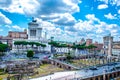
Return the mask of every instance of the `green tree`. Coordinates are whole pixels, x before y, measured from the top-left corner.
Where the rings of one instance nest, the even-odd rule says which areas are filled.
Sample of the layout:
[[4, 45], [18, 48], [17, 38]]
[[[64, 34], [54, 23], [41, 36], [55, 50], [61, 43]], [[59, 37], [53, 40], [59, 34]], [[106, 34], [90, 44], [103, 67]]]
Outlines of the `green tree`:
[[3, 52], [6, 52], [9, 46], [6, 44], [0, 44], [0, 55], [3, 55]]
[[2, 44], [1, 40], [0, 43], [1, 44]]
[[[92, 52], [93, 52], [94, 56], [94, 60], [96, 63], [97, 58], [96, 60], [95, 54], [96, 56], [95, 49], [96, 48], [98, 47], [93, 44], [89, 44], [91, 45], [87, 46], [88, 51], [89, 49], [89, 53]], [[95, 62], [94, 64], [96, 64]], [[89, 58], [89, 55], [88, 56]]]
[[24, 49], [24, 46], [27, 45], [26, 41], [20, 41], [20, 45], [22, 46], [22, 49]]
[[33, 50], [34, 44], [35, 46], [36, 42], [29, 42], [29, 46], [30, 44]]
[[98, 47], [93, 44], [89, 44], [91, 45], [87, 46], [87, 50], [88, 48], [90, 53], [90, 50], [92, 50]]
[[8, 45], [6, 44], [0, 44], [0, 52], [3, 52], [7, 51]]
[[28, 42], [24, 41], [23, 40], [23, 44], [26, 48], [27, 49]]
[[19, 47], [21, 44], [21, 42], [19, 41], [15, 41], [14, 44], [17, 48], [17, 49], [19, 53]]
[[34, 56], [34, 52], [32, 50], [28, 50], [27, 52], [27, 56], [28, 58], [32, 58]]
[[55, 46], [56, 47], [60, 44], [55, 41], [52, 41], [47, 43], [50, 45], [51, 45], [51, 51], [52, 53], [56, 51], [53, 50], [55, 50]]
[[39, 52], [39, 46], [41, 46], [41, 43], [37, 42], [34, 44], [38, 47], [37, 48]]
[[33, 42], [21, 41], [15, 41], [14, 44], [17, 48], [19, 53], [19, 49], [21, 45], [22, 49], [24, 49], [24, 45], [25, 46], [27, 50], [27, 45], [31, 45], [32, 50], [34, 50], [34, 46], [35, 44], [38, 49], [40, 45], [41, 47], [45, 48], [47, 46], [44, 44], [42, 44], [38, 42]]
[[86, 42], [82, 43], [84, 44], [81, 44], [81, 46], [86, 46]]
[[41, 44], [41, 46], [43, 49], [44, 52], [44, 48], [46, 47], [46, 44]]
[[68, 62], [69, 61], [70, 62], [72, 58], [71, 54], [70, 53], [70, 52], [66, 54], [66, 58]]

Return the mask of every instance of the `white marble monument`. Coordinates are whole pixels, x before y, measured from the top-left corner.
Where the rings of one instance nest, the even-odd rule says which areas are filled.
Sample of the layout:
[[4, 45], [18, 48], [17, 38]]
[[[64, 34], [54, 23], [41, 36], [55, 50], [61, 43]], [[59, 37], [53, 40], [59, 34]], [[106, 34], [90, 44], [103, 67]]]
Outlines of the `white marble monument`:
[[38, 21], [33, 18], [32, 22], [28, 23], [28, 39], [31, 40], [40, 40], [42, 37], [42, 28], [40, 24], [36, 22]]

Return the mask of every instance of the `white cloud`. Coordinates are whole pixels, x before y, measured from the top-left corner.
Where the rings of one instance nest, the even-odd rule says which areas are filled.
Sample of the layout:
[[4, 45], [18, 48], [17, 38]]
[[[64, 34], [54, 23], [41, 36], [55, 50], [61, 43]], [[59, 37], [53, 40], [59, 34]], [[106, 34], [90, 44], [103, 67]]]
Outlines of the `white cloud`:
[[65, 14], [60, 14], [59, 17], [53, 20], [50, 20], [53, 22], [58, 25], [64, 26], [68, 25], [66, 26], [73, 26], [74, 25], [76, 21], [74, 17], [70, 14], [68, 13], [63, 13]]
[[120, 0], [96, 0], [98, 1], [105, 2], [103, 3], [108, 4], [120, 6]]
[[[0, 9], [6, 10], [7, 11], [13, 13], [28, 14], [26, 15], [31, 16], [38, 17], [38, 20], [40, 24], [43, 28], [43, 31], [47, 32], [48, 35], [49, 33], [49, 38], [52, 36], [59, 38], [57, 39], [61, 39], [61, 38], [65, 40], [80, 39], [80, 37], [96, 37], [103, 36], [109, 33], [110, 33], [113, 35], [117, 35], [119, 30], [120, 30], [118, 26], [119, 25], [112, 24], [108, 24], [99, 20], [100, 19], [96, 18], [94, 14], [89, 14], [85, 16], [87, 20], [80, 20], [77, 22], [75, 18], [72, 15], [72, 14], [80, 11], [78, 4], [82, 2], [83, 1], [75, 0], [9, 0], [7, 3], [7, 0], [0, 0]], [[108, 8], [108, 0], [98, 0], [100, 1], [104, 1], [105, 3], [98, 6], [98, 9], [104, 9]], [[5, 26], [12, 30], [14, 29], [17, 30], [21, 30], [25, 29], [16, 25], [12, 26]], [[113, 15], [110, 13], [106, 15], [104, 15], [104, 16], [110, 19], [113, 19], [115, 15]], [[62, 25], [62, 29], [60, 26], [58, 25]], [[9, 21], [8, 21], [6, 22], [13, 23]], [[114, 3], [117, 4], [118, 6], [118, 3]], [[120, 13], [120, 11], [117, 12]], [[6, 5], [8, 6], [5, 6]]]
[[97, 1], [101, 1], [106, 3], [107, 4], [108, 4], [108, 0], [95, 0]]
[[83, 32], [85, 32], [88, 31], [86, 32], [92, 31], [94, 27], [91, 23], [91, 21], [81, 21], [83, 20], [79, 21], [76, 25], [75, 23], [74, 29], [75, 28]]
[[55, 25], [50, 22], [41, 20], [42, 19], [36, 18], [37, 21], [40, 25], [39, 26], [46, 30], [51, 30], [55, 29]]
[[12, 27], [9, 25], [5, 25], [5, 27], [10, 29]]
[[3, 14], [0, 12], [0, 21], [1, 19], [0, 24], [2, 25], [11, 24], [13, 22]]
[[41, 4], [37, 1], [39, 0], [19, 0], [20, 5], [23, 10], [24, 13], [30, 15], [34, 15], [32, 14], [36, 15], [37, 12], [40, 7]]
[[[38, 18], [37, 18], [38, 23], [39, 22], [40, 26], [42, 26], [43, 27], [43, 32], [47, 32], [48, 35], [47, 38], [50, 38], [51, 36], [54, 36], [55, 40], [59, 40], [59, 41], [70, 41], [71, 42], [71, 41], [75, 41], [76, 38], [80, 38], [76, 36], [76, 38], [72, 38], [71, 36], [72, 36], [73, 34], [76, 34], [73, 32], [70, 33], [70, 31], [64, 30], [57, 26], [59, 26], [53, 23], [47, 21], [44, 21]], [[73, 33], [71, 34], [71, 33]], [[69, 26], [70, 27], [70, 26]], [[44, 36], [44, 35], [43, 35]]]
[[[85, 38], [91, 38], [98, 41], [102, 41], [102, 37], [108, 35], [110, 32], [113, 36], [117, 36], [118, 35], [120, 30], [120, 26], [119, 26], [116, 24], [108, 24], [105, 22], [101, 21], [97, 18], [96, 18], [94, 14], [88, 14], [87, 16], [86, 14], [86, 19], [88, 20], [80, 20], [73, 26], [65, 26], [64, 30], [65, 34], [63, 35], [68, 35], [67, 38], [68, 38], [71, 40], [71, 39], [72, 37], [73, 39], [73, 41], [78, 40], [79, 40], [84, 37]], [[71, 38], [70, 38], [68, 37], [71, 37]]]
[[85, 16], [88, 20], [97, 21], [98, 21], [100, 20], [96, 18], [94, 14], [89, 14]]
[[82, 2], [78, 0], [63, 0], [64, 3], [70, 7], [71, 7], [71, 8], [72, 13], [74, 9], [76, 11], [79, 12], [79, 8], [78, 5], [75, 5]]
[[12, 4], [12, 0], [0, 0], [0, 8], [10, 7], [8, 6]]
[[120, 14], [120, 10], [118, 10], [118, 14]]
[[[53, 0], [55, 1], [51, 0], [46, 0], [39, 2], [41, 3], [40, 7], [38, 11], [39, 15], [39, 19], [40, 17], [41, 19], [51, 21], [58, 25], [70, 26], [74, 25], [76, 20], [75, 19], [72, 15], [73, 13], [81, 11], [80, 10], [78, 4], [79, 3], [81, 2], [78, 0]], [[47, 4], [49, 5], [46, 5]], [[54, 5], [51, 5], [52, 4]]]
[[108, 15], [103, 15], [108, 19], [116, 19], [115, 15], [113, 15], [110, 13], [106, 14]]
[[117, 0], [117, 6], [120, 6], [120, 0]]
[[112, 5], [115, 5], [120, 6], [120, 0], [112, 0], [108, 2]]
[[[59, 24], [63, 25], [67, 25], [68, 24], [63, 21], [66, 20], [66, 22], [71, 23], [73, 23], [70, 25], [73, 25], [75, 21], [73, 18], [72, 14], [76, 12], [79, 12], [80, 10], [79, 6], [77, 5], [82, 2], [79, 0], [9, 0], [10, 2], [11, 3], [6, 2], [8, 1], [6, 0], [4, 1], [4, 5], [8, 4], [9, 6], [6, 7], [5, 5], [4, 7], [0, 5], [0, 9], [2, 9], [12, 13], [17, 13], [24, 14], [28, 16], [31, 16], [38, 17], [43, 20], [53, 20], [59, 18], [59, 20], [55, 22], [57, 25], [57, 22], [59, 26]], [[70, 19], [68, 17], [69, 15]], [[67, 17], [66, 15], [67, 13]], [[70, 20], [71, 19], [73, 20]]]
[[17, 13], [24, 14], [23, 9], [21, 7], [21, 5], [20, 5], [18, 0], [14, 0], [9, 7], [2, 8], [5, 10], [12, 13]]
[[39, 8], [39, 11], [37, 11], [41, 14], [45, 14], [48, 15], [49, 14], [50, 15], [54, 13], [62, 14], [63, 13], [72, 13], [80, 11], [79, 10], [79, 5], [78, 7], [79, 0], [42, 0], [38, 2], [41, 4]]
[[26, 28], [22, 28], [17, 25], [13, 25], [15, 26], [12, 26], [12, 28], [19, 31], [22, 31]]
[[37, 0], [2, 0], [2, 2], [0, 2], [1, 6], [0, 4], [0, 8], [6, 11], [13, 13], [17, 13], [24, 14], [28, 13], [31, 14], [35, 14], [36, 11], [38, 6], [39, 6], [39, 2], [38, 4]]
[[49, 39], [52, 35], [53, 36], [56, 37], [61, 34], [61, 31], [63, 31], [59, 28], [55, 27], [55, 24], [52, 24], [51, 22], [40, 20], [42, 19], [37, 18], [37, 20], [40, 25], [39, 26], [43, 28], [43, 32], [47, 32], [48, 36]]
[[102, 28], [100, 28], [95, 31], [97, 32], [95, 33], [100, 34], [104, 32]]
[[98, 9], [104, 9], [108, 8], [108, 5], [104, 4], [100, 4], [102, 5], [98, 5]]
[[101, 37], [101, 41], [102, 40], [101, 36], [102, 37], [109, 34], [110, 32], [113, 36], [117, 36], [118, 35], [120, 30], [120, 26], [119, 26], [116, 24], [108, 24], [105, 22], [103, 22], [101, 21], [92, 14], [87, 14], [89, 15], [86, 15], [87, 20], [83, 21], [84, 20], [79, 20], [79, 22], [78, 22], [72, 27], [73, 26], [69, 27], [65, 27], [65, 32], [66, 32], [73, 35], [74, 36], [76, 36], [77, 33], [77, 36], [82, 37], [95, 39], [99, 39], [99, 41]]
[[[80, 9], [79, 8], [78, 3], [82, 2], [78, 0], [58, 0], [60, 1], [56, 0], [8, 0], [10, 1], [6, 0], [0, 0], [1, 5], [0, 6], [1, 9], [6, 10], [10, 12], [23, 13], [25, 13], [29, 15], [37, 15], [35, 14], [40, 15], [44, 14], [48, 15], [46, 14], [61, 13], [59, 14], [67, 12], [70, 13], [79, 12]], [[7, 5], [6, 4], [10, 6], [4, 6], [3, 8], [3, 5]]]

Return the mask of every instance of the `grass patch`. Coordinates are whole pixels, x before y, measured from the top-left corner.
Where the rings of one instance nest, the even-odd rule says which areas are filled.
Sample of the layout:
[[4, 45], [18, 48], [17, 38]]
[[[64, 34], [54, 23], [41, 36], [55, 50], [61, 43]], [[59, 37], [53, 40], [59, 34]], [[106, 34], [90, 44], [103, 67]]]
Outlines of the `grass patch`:
[[[51, 64], [42, 64], [39, 68], [35, 68], [34, 70], [35, 72], [38, 71], [38, 74], [37, 74], [33, 76], [29, 76], [30, 78], [34, 78], [47, 75], [51, 74], [55, 72], [64, 71], [64, 69], [58, 67]], [[9, 74], [8, 73], [4, 73], [3, 70], [0, 70], [0, 74], [1, 72], [0, 76], [0, 80], [4, 80], [3, 79], [8, 77]], [[10, 74], [10, 76], [13, 76], [15, 74]]]
[[4, 70], [4, 69], [0, 69], [0, 73], [5, 71]]
[[0, 75], [4, 73], [4, 69], [0, 69]]
[[49, 64], [44, 64], [40, 66], [41, 67], [34, 70], [39, 72], [38, 73], [37, 75], [36, 75], [30, 77], [33, 78], [47, 75], [51, 74], [55, 72], [62, 71], [64, 71], [64, 69], [56, 67], [56, 66]]
[[2, 74], [0, 74], [0, 80], [1, 80], [8, 77], [8, 74], [6, 73]]

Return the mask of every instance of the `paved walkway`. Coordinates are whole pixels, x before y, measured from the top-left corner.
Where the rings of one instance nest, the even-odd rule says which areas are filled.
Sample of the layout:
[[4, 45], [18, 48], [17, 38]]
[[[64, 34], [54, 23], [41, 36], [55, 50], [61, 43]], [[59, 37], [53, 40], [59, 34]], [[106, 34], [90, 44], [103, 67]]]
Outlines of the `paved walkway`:
[[113, 63], [112, 63], [108, 65], [100, 67], [97, 67], [97, 70], [84, 69], [75, 71], [71, 71], [61, 72], [57, 72], [53, 74], [46, 76], [32, 79], [29, 80], [70, 80], [76, 78], [84, 79], [88, 77], [100, 75], [114, 72], [114, 70], [111, 70], [115, 67], [120, 66], [120, 62], [119, 62], [115, 64]]
[[64, 80], [73, 79], [74, 77], [74, 75], [75, 71], [69, 71], [65, 72], [57, 72], [53, 74], [46, 76], [32, 79], [29, 80]]

